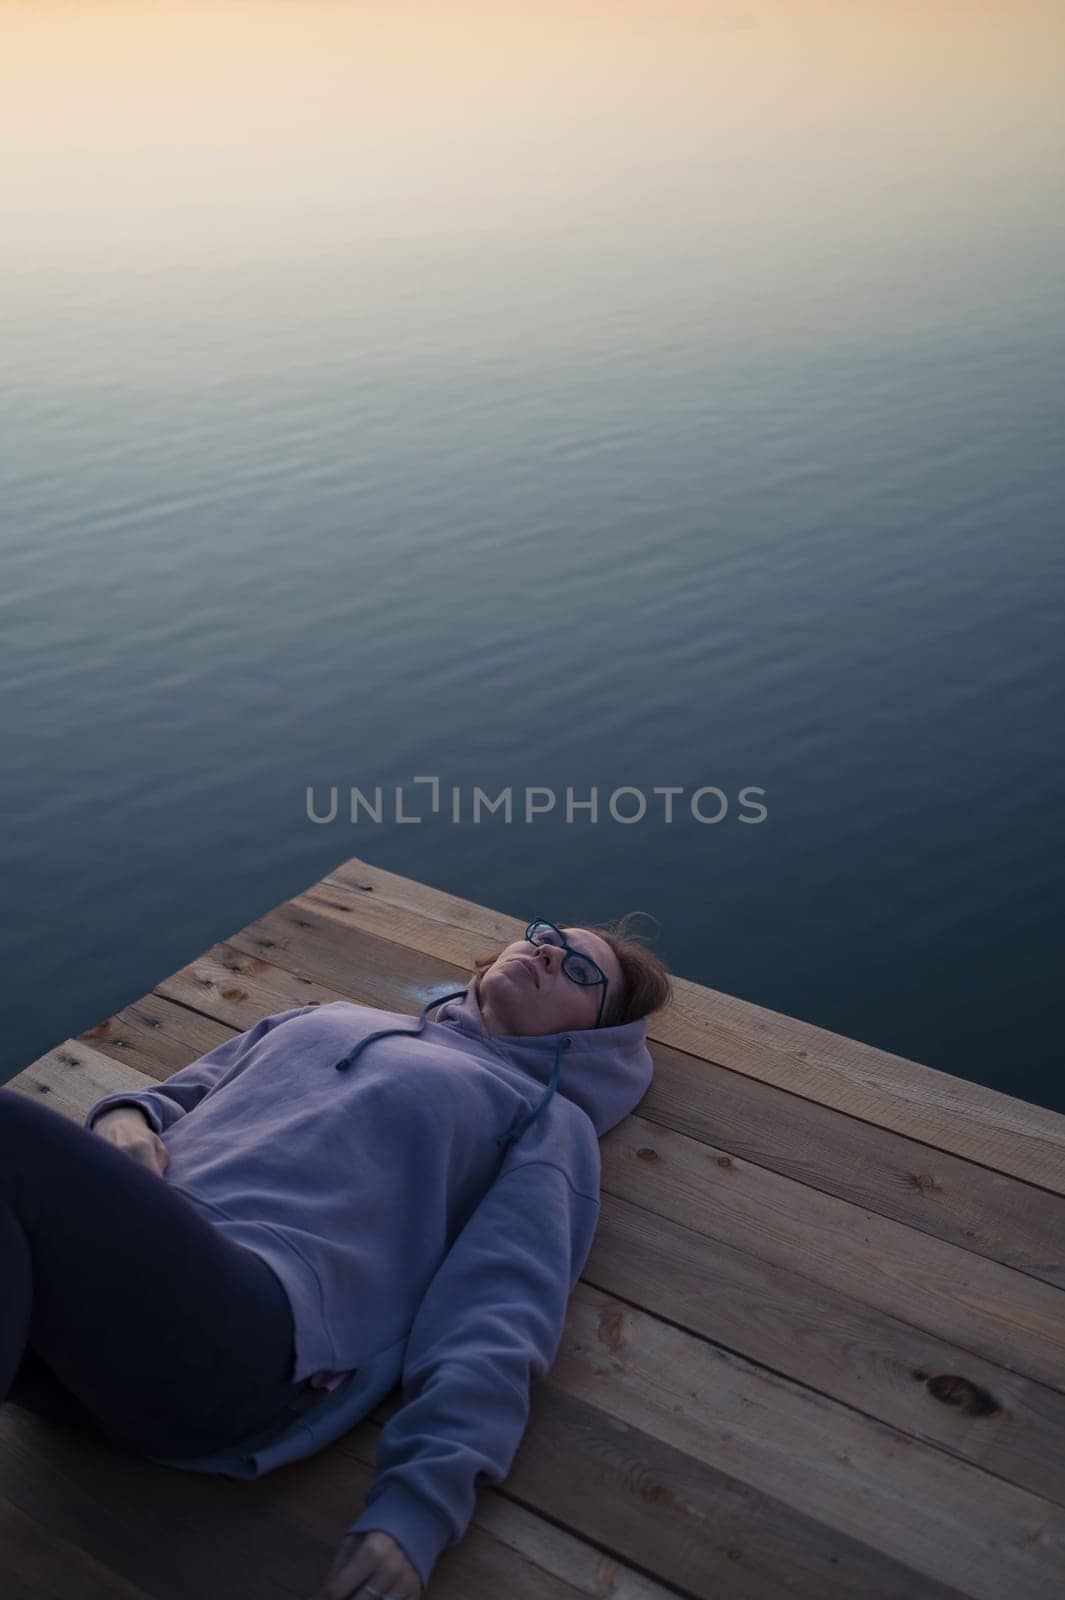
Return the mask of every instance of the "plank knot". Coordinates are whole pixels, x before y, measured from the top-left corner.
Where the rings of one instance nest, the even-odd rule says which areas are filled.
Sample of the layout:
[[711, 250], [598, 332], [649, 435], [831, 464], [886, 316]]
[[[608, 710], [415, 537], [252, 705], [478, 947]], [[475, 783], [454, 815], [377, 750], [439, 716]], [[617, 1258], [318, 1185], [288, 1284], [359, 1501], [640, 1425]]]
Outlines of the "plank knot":
[[992, 1415], [1002, 1408], [988, 1390], [962, 1375], [954, 1374], [941, 1374], [927, 1378], [926, 1388], [932, 1396], [943, 1403], [970, 1415]]

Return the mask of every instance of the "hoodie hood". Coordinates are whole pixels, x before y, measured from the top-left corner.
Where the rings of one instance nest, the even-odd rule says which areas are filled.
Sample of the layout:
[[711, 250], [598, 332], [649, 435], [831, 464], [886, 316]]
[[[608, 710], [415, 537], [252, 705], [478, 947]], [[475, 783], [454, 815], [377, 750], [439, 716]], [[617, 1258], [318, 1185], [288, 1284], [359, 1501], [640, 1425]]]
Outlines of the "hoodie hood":
[[476, 1040], [545, 1088], [534, 1107], [497, 1135], [497, 1143], [505, 1147], [519, 1138], [557, 1091], [580, 1107], [590, 1119], [600, 1137], [631, 1112], [645, 1095], [653, 1076], [653, 1063], [646, 1042], [646, 1020], [642, 1018], [612, 1027], [568, 1030], [544, 1035], [494, 1035], [487, 1032], [472, 980], [467, 986], [427, 1001], [413, 1027], [388, 1027], [367, 1035], [334, 1065], [336, 1070], [346, 1070], [373, 1040], [406, 1033], [415, 1038], [424, 1032], [430, 1011], [440, 1006], [436, 1024]]

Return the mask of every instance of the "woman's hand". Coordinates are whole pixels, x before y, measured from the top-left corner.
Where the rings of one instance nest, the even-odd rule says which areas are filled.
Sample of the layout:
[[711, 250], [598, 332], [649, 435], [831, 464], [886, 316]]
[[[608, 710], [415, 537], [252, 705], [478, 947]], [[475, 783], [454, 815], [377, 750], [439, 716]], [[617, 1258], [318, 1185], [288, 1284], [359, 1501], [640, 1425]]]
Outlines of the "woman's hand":
[[347, 1534], [342, 1541], [322, 1590], [313, 1600], [374, 1600], [374, 1594], [394, 1600], [419, 1600], [422, 1590], [420, 1578], [399, 1544], [383, 1529], [361, 1534]]
[[101, 1114], [93, 1123], [92, 1132], [99, 1135], [138, 1162], [161, 1176], [165, 1174], [170, 1162], [169, 1152], [161, 1137], [151, 1128], [145, 1116], [136, 1107], [117, 1107]]

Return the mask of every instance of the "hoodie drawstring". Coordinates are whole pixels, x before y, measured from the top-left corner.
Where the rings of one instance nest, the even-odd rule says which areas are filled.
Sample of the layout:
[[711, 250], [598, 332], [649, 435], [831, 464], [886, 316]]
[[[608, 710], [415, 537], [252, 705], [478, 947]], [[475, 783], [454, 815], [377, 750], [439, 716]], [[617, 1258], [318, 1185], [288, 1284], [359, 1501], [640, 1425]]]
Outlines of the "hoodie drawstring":
[[556, 1049], [551, 1077], [545, 1092], [535, 1107], [520, 1117], [507, 1132], [496, 1136], [496, 1142], [505, 1148], [508, 1143], [517, 1140], [525, 1130], [544, 1108], [554, 1093], [560, 1076], [562, 1051], [569, 1048], [573, 1041], [566, 1035], [560, 1039]]
[[363, 1039], [335, 1064], [335, 1070], [341, 1071], [352, 1065], [364, 1048], [374, 1040], [393, 1035], [407, 1035], [414, 1038], [423, 1032], [429, 1011], [449, 1000], [465, 995], [468, 989], [464, 988], [447, 995], [431, 999], [422, 1007], [418, 1021], [413, 1029], [400, 1026], [382, 1029], [369, 1035]]

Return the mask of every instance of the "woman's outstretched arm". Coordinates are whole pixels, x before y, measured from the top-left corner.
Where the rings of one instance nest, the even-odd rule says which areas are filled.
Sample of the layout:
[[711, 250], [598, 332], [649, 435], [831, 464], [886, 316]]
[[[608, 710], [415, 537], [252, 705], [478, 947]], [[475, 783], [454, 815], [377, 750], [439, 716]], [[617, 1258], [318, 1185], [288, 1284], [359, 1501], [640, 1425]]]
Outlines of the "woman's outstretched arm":
[[439, 1553], [462, 1538], [475, 1509], [478, 1478], [495, 1485], [507, 1475], [528, 1421], [531, 1383], [547, 1373], [557, 1354], [570, 1296], [588, 1257], [598, 1220], [598, 1198], [575, 1191], [563, 1169], [546, 1160], [524, 1160], [512, 1149], [492, 1187], [468, 1221], [427, 1289], [410, 1330], [402, 1376], [402, 1405], [384, 1427], [377, 1443], [376, 1474], [363, 1512], [347, 1533], [387, 1532], [402, 1547], [425, 1586]]

